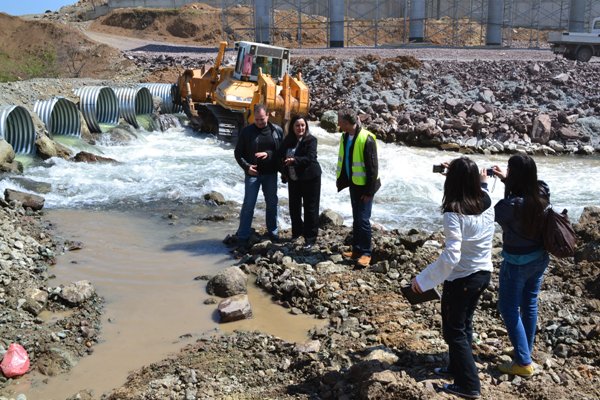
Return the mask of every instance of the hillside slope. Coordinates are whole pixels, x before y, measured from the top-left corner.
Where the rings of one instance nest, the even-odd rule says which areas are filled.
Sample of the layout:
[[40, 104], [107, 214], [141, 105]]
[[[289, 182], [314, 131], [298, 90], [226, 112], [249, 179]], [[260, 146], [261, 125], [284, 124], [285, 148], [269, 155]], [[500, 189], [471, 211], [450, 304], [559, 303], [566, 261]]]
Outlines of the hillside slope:
[[57, 22], [41, 20], [29, 20], [0, 13], [0, 42], [2, 46], [0, 50], [0, 82], [29, 79], [37, 77], [86, 77], [102, 79], [112, 77], [118, 72], [124, 75], [133, 72], [133, 64], [123, 58], [118, 51], [107, 46], [90, 41], [82, 33], [70, 26]]

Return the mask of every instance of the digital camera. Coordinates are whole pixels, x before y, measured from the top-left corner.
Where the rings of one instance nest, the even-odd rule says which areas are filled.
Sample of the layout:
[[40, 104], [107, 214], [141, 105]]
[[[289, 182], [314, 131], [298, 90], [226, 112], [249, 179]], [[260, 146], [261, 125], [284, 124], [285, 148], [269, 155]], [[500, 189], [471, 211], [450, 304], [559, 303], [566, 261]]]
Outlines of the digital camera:
[[492, 168], [487, 168], [486, 171], [486, 175], [489, 177], [493, 177], [494, 175], [494, 169]]
[[446, 170], [445, 169], [443, 165], [433, 165], [433, 173], [442, 173]]

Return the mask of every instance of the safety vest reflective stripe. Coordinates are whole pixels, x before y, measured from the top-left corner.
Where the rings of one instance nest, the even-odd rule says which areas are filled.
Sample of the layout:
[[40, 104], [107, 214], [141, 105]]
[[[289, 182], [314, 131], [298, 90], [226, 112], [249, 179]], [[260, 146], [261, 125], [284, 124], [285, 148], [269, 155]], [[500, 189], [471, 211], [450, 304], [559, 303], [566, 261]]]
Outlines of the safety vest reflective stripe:
[[[369, 135], [376, 141], [376, 138], [374, 134], [365, 129], [361, 129], [355, 140], [352, 157], [352, 182], [356, 185], [363, 186], [367, 184], [366, 172], [366, 168], [364, 160], [364, 148]], [[337, 167], [337, 177], [340, 178], [344, 160], [344, 148], [343, 135], [340, 141], [340, 146]]]

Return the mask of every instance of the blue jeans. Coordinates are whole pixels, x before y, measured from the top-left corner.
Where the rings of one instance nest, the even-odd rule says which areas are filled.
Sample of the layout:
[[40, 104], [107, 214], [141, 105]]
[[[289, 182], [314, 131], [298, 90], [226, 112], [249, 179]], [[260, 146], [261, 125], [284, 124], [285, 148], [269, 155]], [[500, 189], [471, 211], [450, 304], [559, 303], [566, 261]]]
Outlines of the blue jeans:
[[371, 241], [372, 237], [370, 220], [373, 202], [373, 197], [369, 202], [364, 202], [361, 198], [363, 192], [361, 189], [351, 185], [349, 189], [352, 207], [353, 225], [353, 251], [358, 252], [358, 254], [371, 256]]
[[481, 388], [477, 370], [472, 352], [473, 316], [481, 295], [488, 286], [491, 278], [491, 271], [478, 271], [466, 277], [444, 282], [441, 302], [442, 312], [442, 327], [444, 339], [448, 345], [449, 362], [448, 369], [454, 376], [454, 383], [466, 390], [479, 392]]
[[243, 203], [240, 214], [240, 222], [237, 234], [238, 240], [247, 240], [250, 236], [253, 217], [259, 191], [262, 185], [262, 189], [266, 204], [266, 221], [267, 229], [270, 235], [277, 235], [278, 231], [277, 226], [277, 207], [278, 203], [277, 190], [277, 173], [254, 176], [245, 175], [245, 190]]
[[538, 308], [537, 301], [544, 273], [549, 263], [549, 255], [546, 253], [538, 259], [522, 265], [509, 264], [506, 260], [501, 264], [499, 279], [499, 296], [498, 307], [503, 319], [511, 342], [514, 348], [515, 360], [519, 365], [528, 365], [532, 363], [531, 354], [533, 350], [536, 329]]

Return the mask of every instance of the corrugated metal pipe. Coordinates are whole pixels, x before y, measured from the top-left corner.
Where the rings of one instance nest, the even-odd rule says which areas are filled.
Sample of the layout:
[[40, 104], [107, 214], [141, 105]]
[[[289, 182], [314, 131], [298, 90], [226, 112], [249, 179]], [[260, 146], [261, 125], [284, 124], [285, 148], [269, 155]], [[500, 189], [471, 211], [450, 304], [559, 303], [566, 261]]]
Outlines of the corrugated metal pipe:
[[0, 106], [0, 137], [6, 140], [12, 147], [16, 154], [33, 154], [35, 151], [35, 144], [36, 134], [33, 122], [27, 109], [21, 106]]
[[182, 106], [173, 104], [173, 99], [174, 95], [177, 91], [177, 87], [175, 84], [155, 83], [145, 83], [140, 85], [140, 86], [148, 88], [153, 96], [162, 97], [161, 113], [167, 114], [172, 113], [178, 113], [183, 111]]
[[119, 102], [115, 93], [110, 87], [94, 86], [75, 88], [74, 93], [80, 97], [79, 107], [91, 132], [99, 133], [103, 132], [101, 125], [116, 126], [118, 122], [119, 114]]
[[138, 129], [140, 125], [137, 117], [143, 115], [150, 115], [153, 110], [153, 97], [149, 89], [145, 87], [140, 86], [133, 88], [127, 87], [115, 88], [114, 90], [119, 102], [120, 116], [133, 126]]
[[81, 121], [79, 111], [74, 102], [62, 97], [56, 97], [49, 100], [38, 100], [34, 105], [34, 111], [44, 123], [49, 133], [53, 135], [60, 135], [81, 137]]

